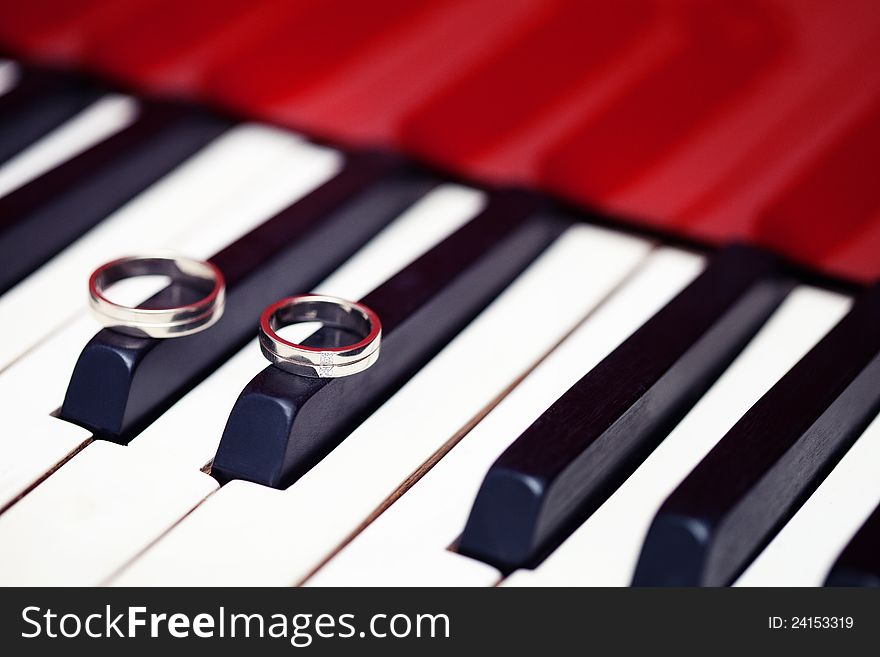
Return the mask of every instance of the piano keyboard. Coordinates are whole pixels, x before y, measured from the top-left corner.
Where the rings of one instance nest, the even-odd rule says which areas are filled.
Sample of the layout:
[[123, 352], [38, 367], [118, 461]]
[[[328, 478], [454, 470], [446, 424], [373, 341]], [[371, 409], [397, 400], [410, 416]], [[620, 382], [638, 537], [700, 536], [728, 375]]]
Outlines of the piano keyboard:
[[[441, 585], [492, 586], [599, 585], [814, 585], [880, 582], [878, 533], [880, 421], [880, 291], [811, 280], [768, 251], [741, 245], [706, 251], [611, 227], [536, 194], [455, 181], [390, 154], [337, 149], [279, 127], [230, 119], [199, 107], [124, 95], [75, 78], [0, 61], [0, 252], [6, 262], [0, 281], [0, 585]], [[263, 359], [256, 339], [259, 311], [278, 297], [307, 291], [369, 301], [387, 324], [380, 364], [366, 372], [302, 392], [302, 402], [285, 421], [238, 407], [249, 381], [288, 385]], [[161, 248], [213, 260], [227, 275], [228, 299], [223, 320], [203, 333], [167, 341], [121, 337], [99, 327], [86, 311], [86, 280], [95, 266], [121, 255]], [[162, 287], [117, 287], [114, 297], [137, 305]]]

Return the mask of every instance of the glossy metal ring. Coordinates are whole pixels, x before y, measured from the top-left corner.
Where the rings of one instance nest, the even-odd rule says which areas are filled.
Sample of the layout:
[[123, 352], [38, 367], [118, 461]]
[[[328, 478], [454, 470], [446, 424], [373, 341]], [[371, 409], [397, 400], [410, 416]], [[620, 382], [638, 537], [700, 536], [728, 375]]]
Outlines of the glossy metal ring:
[[[335, 297], [320, 295], [300, 295], [282, 299], [265, 309], [260, 318], [260, 346], [265, 357], [275, 366], [290, 373], [316, 378], [338, 378], [364, 371], [375, 363], [379, 356], [381, 337], [381, 324], [377, 314], [364, 305]], [[304, 322], [319, 322], [328, 327], [343, 329], [361, 338], [352, 344], [333, 348], [317, 348], [291, 342], [280, 337], [277, 332], [281, 327]]]
[[[219, 269], [212, 263], [174, 255], [140, 255], [120, 258], [109, 262], [97, 268], [91, 275], [89, 281], [89, 301], [91, 309], [102, 325], [115, 331], [140, 337], [165, 338], [181, 337], [205, 330], [219, 320], [223, 313], [225, 300], [225, 280]], [[204, 295], [195, 302], [173, 307], [155, 308], [130, 307], [112, 302], [105, 295], [106, 289], [115, 283], [128, 278], [146, 275], [168, 275], [172, 283], [198, 291], [204, 291]]]

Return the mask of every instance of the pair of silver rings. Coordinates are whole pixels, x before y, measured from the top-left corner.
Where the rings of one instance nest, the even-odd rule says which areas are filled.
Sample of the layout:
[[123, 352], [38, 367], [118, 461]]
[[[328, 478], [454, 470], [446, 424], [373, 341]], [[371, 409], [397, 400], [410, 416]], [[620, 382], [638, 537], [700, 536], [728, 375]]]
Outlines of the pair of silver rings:
[[[89, 278], [89, 303], [92, 311], [104, 327], [132, 336], [167, 339], [190, 335], [205, 330], [221, 319], [225, 305], [225, 282], [222, 272], [212, 263], [175, 255], [157, 254], [125, 257], [106, 263], [95, 270]], [[362, 304], [330, 296], [307, 294], [284, 298], [266, 308], [260, 317], [259, 338], [262, 354], [275, 366], [287, 372], [307, 377], [338, 378], [362, 372], [374, 364], [379, 357], [382, 331], [380, 319], [374, 312]], [[166, 275], [176, 286], [193, 290], [200, 297], [191, 303], [159, 308], [126, 306], [110, 300], [106, 293], [109, 286], [128, 278], [147, 275]], [[303, 322], [314, 322], [354, 335], [353, 342], [344, 346], [315, 348], [284, 339], [277, 332], [284, 327]]]

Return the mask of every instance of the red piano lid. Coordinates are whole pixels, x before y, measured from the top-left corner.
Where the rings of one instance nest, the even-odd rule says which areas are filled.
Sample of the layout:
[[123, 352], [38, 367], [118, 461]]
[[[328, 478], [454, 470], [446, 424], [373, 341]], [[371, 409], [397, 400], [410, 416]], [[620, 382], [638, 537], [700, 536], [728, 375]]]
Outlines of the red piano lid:
[[122, 25], [146, 13], [151, 13], [157, 3], [153, 0], [126, 0], [122, 2], [109, 2], [105, 0], [28, 0], [24, 2], [9, 2], [5, 0], [0, 5], [0, 11], [3, 17], [0, 23], [0, 41], [12, 50], [26, 54], [37, 60], [53, 63], [77, 62], [83, 52], [94, 40], [113, 33]]
[[383, 144], [480, 180], [525, 183], [648, 226], [711, 242], [745, 239], [770, 247], [825, 272], [865, 282], [880, 277], [880, 48], [880, 16], [874, 0], [622, 0], [614, 3], [582, 0], [477, 0], [280, 2], [271, 0], [130, 0], [124, 4], [95, 0], [0, 0], [0, 43], [22, 55], [96, 70], [142, 88], [188, 95], [349, 144]]
[[280, 15], [290, 15], [294, 3], [277, 3], [273, 0], [213, 0], [208, 11], [202, 2], [181, 2], [177, 0], [151, 0], [151, 10], [137, 15], [114, 31], [93, 38], [79, 59], [95, 70], [155, 93], [171, 93], [192, 94], [201, 88], [203, 73], [219, 62], [233, 58], [239, 49], [251, 43], [276, 25]]

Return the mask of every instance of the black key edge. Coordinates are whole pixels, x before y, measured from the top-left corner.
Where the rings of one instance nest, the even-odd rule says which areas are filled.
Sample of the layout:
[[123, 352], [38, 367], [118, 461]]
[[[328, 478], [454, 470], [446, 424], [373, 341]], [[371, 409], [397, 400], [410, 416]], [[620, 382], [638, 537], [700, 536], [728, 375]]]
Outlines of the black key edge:
[[[59, 417], [92, 431], [98, 439], [126, 444], [165, 410], [256, 336], [259, 314], [265, 306], [286, 295], [307, 291], [323, 279], [407, 208], [429, 191], [437, 182], [410, 169], [400, 158], [380, 153], [354, 153], [340, 173], [216, 254], [211, 260], [223, 271], [227, 285], [224, 315], [211, 329], [185, 337], [164, 340], [132, 337], [106, 329], [97, 333], [84, 348], [74, 369]], [[180, 291], [168, 288], [143, 304], [162, 307], [167, 296]]]
[[[611, 494], [687, 413], [765, 323], [794, 286], [783, 263], [768, 252], [736, 244], [715, 255], [705, 271], [561, 397], [503, 453], [490, 468], [480, 488], [459, 541], [459, 552], [490, 564], [504, 572], [536, 566]], [[696, 340], [685, 344], [688, 332], [693, 330]], [[716, 303], [715, 310], [703, 308]]]
[[[362, 301], [378, 313], [383, 323], [382, 355], [376, 364], [364, 372], [340, 379], [309, 379], [292, 375], [270, 366], [251, 381], [239, 397], [231, 413], [212, 467], [212, 474], [222, 484], [234, 479], [243, 479], [278, 488], [289, 486], [318, 462], [437, 353], [520, 274], [569, 226], [568, 221], [541, 213], [530, 197], [513, 192], [497, 194], [484, 212], [366, 296]], [[326, 336], [321, 332], [312, 337], [319, 345]]]
[[826, 578], [825, 585], [836, 587], [880, 587], [880, 505], [878, 505], [852, 538], [835, 561]]
[[5, 263], [0, 275], [0, 292], [9, 289], [229, 128], [229, 123], [199, 110], [175, 103], [145, 104], [142, 115], [131, 125], [10, 193], [0, 199], [0, 258]]
[[70, 119], [100, 98], [103, 92], [82, 77], [47, 69], [22, 66], [19, 73], [19, 80], [15, 86], [0, 97], [0, 164], [4, 163]]
[[741, 418], [664, 502], [649, 528], [633, 578], [633, 586], [723, 586], [731, 584], [805, 502], [880, 411], [880, 285], [859, 297], [850, 312], [833, 328]]

